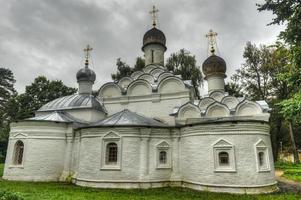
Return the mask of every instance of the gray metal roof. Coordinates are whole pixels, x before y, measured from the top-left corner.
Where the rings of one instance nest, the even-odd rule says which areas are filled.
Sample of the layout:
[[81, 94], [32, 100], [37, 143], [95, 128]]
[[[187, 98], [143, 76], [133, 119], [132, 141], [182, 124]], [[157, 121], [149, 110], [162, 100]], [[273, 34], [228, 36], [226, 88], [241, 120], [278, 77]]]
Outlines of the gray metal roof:
[[72, 94], [74, 95], [66, 96], [62, 97], [54, 100], [48, 103], [43, 106], [38, 110], [39, 112], [48, 111], [65, 110], [69, 109], [86, 108], [90, 108], [106, 112], [105, 108], [103, 106], [97, 98], [91, 95], [87, 94]]
[[64, 122], [75, 122], [79, 121], [69, 115], [65, 113], [62, 111], [55, 111], [48, 114], [42, 115], [41, 115], [26, 119], [26, 120], [33, 121], [47, 121]]
[[139, 115], [136, 113], [129, 111], [131, 110], [126, 109], [124, 110], [119, 112], [112, 115], [105, 119], [100, 121], [93, 124], [91, 125], [94, 126], [137, 126], [156, 127], [164, 127], [168, 126], [164, 124], [151, 118], [149, 118]]

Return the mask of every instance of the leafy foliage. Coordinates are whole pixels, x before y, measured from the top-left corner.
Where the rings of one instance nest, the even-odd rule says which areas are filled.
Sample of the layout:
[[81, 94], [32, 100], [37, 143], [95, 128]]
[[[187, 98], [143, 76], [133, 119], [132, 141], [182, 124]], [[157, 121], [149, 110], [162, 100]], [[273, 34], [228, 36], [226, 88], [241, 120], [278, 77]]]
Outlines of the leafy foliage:
[[265, 4], [257, 4], [259, 12], [260, 11], [272, 11], [275, 16], [276, 16], [270, 24], [281, 24], [286, 23], [286, 29], [280, 33], [280, 37], [290, 44], [300, 44], [301, 42], [301, 4], [300, 0], [265, 0]]
[[2, 112], [0, 118], [0, 163], [5, 161], [4, 160], [6, 153], [9, 131], [9, 124], [11, 121], [22, 120], [34, 116], [34, 112], [40, 108], [43, 105], [57, 98], [75, 93], [76, 89], [65, 86], [62, 81], [57, 80], [53, 81], [48, 80], [46, 77], [42, 76], [37, 77], [32, 84], [26, 87], [25, 93], [17, 95], [12, 86], [14, 80], [11, 72], [9, 78], [8, 80], [10, 80], [10, 84], [5, 84], [11, 88], [9, 89], [11, 96], [7, 95], [5, 101], [5, 109], [1, 110]]
[[198, 89], [200, 85], [202, 85], [203, 81], [203, 77], [199, 66], [196, 65], [196, 61], [195, 56], [191, 55], [190, 54], [189, 52], [184, 49], [182, 49], [176, 53], [172, 53], [170, 57], [167, 60], [166, 66], [169, 71], [173, 71], [175, 75], [181, 75], [184, 80], [191, 80], [195, 91], [195, 93], [199, 98], [199, 91]]
[[117, 67], [117, 73], [111, 75], [112, 79], [117, 82], [118, 81], [122, 78], [126, 76], [130, 76], [134, 71], [138, 71], [143, 69], [145, 66], [145, 60], [143, 58], [139, 57], [137, 57], [136, 60], [136, 62], [133, 68], [132, 68], [124, 62], [121, 61], [121, 58], [118, 58], [116, 63]]
[[51, 81], [47, 79], [47, 78], [43, 76], [38, 76], [40, 77], [35, 78], [34, 82], [30, 85], [26, 86], [25, 93], [21, 94], [10, 100], [9, 105], [14, 110], [9, 111], [12, 116], [12, 120], [19, 120], [30, 117], [34, 116], [34, 112], [40, 108], [40, 107], [49, 102], [60, 97], [70, 95], [75, 93], [78, 89], [68, 87], [64, 85], [62, 81], [58, 80]]
[[22, 198], [21, 195], [19, 193], [15, 193], [11, 192], [3, 191], [0, 190], [0, 199], [3, 200], [24, 200], [23, 196]]

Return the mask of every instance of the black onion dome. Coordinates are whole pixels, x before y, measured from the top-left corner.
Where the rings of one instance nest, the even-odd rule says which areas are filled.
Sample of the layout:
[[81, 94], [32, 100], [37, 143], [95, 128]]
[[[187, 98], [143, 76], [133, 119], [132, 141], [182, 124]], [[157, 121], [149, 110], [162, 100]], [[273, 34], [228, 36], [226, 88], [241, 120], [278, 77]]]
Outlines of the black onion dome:
[[76, 77], [78, 82], [81, 81], [89, 81], [94, 82], [96, 80], [96, 76], [95, 72], [91, 69], [90, 69], [87, 67], [81, 69], [77, 72]]
[[143, 44], [142, 51], [146, 45], [151, 44], [160, 44], [164, 46], [164, 47], [166, 51], [166, 38], [163, 32], [160, 30], [154, 27], [148, 31], [144, 34], [143, 40]]
[[203, 62], [202, 69], [206, 79], [207, 75], [208, 76], [216, 74], [221, 74], [225, 76], [226, 78], [225, 72], [226, 74], [226, 63], [224, 59], [220, 57], [215, 55], [212, 55], [209, 57]]

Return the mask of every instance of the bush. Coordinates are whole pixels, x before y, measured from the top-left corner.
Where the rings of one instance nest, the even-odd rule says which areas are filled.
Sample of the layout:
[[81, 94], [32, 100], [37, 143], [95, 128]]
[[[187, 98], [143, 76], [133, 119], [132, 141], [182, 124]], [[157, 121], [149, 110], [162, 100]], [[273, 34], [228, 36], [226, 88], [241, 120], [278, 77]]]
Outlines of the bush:
[[0, 191], [0, 200], [24, 200], [24, 198], [20, 196], [20, 195], [19, 193], [15, 193], [4, 191]]

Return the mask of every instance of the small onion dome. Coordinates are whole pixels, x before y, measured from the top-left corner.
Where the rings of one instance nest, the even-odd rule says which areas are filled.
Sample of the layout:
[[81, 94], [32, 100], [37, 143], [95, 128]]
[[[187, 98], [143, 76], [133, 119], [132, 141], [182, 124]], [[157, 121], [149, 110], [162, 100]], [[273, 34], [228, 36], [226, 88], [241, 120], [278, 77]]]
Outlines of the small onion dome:
[[143, 44], [142, 51], [146, 45], [151, 44], [160, 44], [164, 46], [165, 50], [167, 49], [165, 45], [166, 45], [166, 39], [164, 33], [160, 30], [155, 27], [154, 27], [148, 31], [144, 34], [143, 40]]
[[220, 57], [215, 55], [212, 55], [206, 59], [203, 63], [202, 68], [202, 70], [205, 76], [205, 78], [212, 75], [216, 75], [219, 74], [225, 77], [226, 77], [225, 72], [226, 74], [226, 63], [223, 58]]
[[91, 69], [87, 67], [85, 67], [81, 69], [77, 72], [76, 76], [77, 80], [77, 82], [82, 81], [90, 81], [94, 83], [95, 79], [96, 81], [96, 76], [95, 72]]

